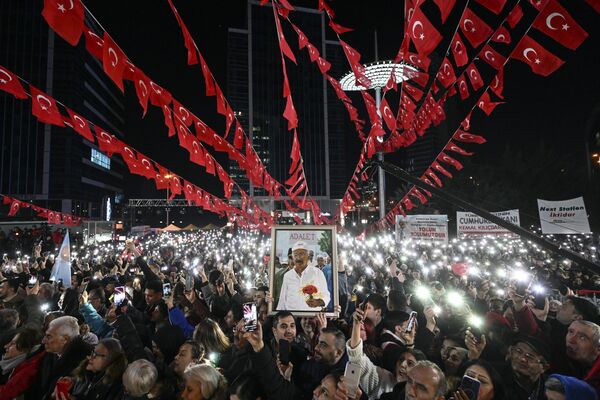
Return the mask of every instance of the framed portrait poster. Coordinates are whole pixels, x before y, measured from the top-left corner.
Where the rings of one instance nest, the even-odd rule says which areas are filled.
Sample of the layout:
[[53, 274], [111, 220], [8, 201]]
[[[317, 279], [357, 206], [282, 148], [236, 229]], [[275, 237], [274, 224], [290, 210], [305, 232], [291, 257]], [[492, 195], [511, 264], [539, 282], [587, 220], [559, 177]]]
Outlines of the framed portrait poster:
[[270, 292], [273, 300], [269, 305], [269, 314], [284, 310], [292, 312], [295, 316], [312, 316], [320, 312], [324, 312], [329, 316], [337, 316], [334, 310], [339, 305], [337, 270], [337, 251], [336, 230], [335, 226], [317, 226], [304, 225], [300, 226], [273, 226], [271, 234], [272, 238], [270, 264], [269, 268]]

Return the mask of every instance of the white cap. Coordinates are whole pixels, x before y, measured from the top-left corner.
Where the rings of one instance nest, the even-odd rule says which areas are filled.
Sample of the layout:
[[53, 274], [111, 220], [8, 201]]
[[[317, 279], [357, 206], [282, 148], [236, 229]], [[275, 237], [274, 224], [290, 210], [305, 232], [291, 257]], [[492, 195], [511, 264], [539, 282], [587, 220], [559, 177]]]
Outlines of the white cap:
[[299, 241], [295, 243], [292, 248], [292, 251], [294, 251], [298, 249], [303, 249], [308, 251], [310, 249], [304, 241]]

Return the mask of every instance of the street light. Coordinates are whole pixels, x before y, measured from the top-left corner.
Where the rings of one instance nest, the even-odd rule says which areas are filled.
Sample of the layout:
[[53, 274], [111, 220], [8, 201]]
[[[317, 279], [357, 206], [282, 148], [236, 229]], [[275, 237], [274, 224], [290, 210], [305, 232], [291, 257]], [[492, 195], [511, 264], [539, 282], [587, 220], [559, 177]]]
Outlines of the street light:
[[[381, 88], [385, 87], [392, 73], [394, 73], [396, 83], [398, 83], [409, 80], [414, 73], [418, 72], [417, 68], [405, 63], [397, 63], [389, 60], [387, 61], [378, 61], [365, 65], [365, 75], [371, 81], [371, 85], [367, 88], [360, 86], [356, 86], [356, 77], [352, 71], [349, 72], [340, 79], [341, 88], [345, 91], [358, 91], [374, 89], [377, 111], [380, 115], [381, 92]], [[379, 213], [380, 219], [385, 218], [385, 173], [380, 166], [378, 171], [379, 193]], [[382, 151], [377, 154], [379, 160], [383, 162], [384, 158]], [[377, 59], [377, 44], [375, 47], [375, 56]]]

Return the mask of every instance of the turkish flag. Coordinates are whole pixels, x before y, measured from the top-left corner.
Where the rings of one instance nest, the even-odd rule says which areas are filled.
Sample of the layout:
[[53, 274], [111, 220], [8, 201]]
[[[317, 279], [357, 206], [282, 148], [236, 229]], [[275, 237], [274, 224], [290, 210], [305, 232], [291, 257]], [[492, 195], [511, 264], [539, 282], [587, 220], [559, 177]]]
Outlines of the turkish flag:
[[184, 38], [184, 44], [188, 52], [188, 65], [194, 65], [198, 64], [198, 60], [196, 52], [196, 48], [195, 43], [188, 30], [186, 26], [172, 2], [171, 0], [167, 0], [173, 12], [182, 31]]
[[482, 49], [479, 55], [479, 58], [484, 60], [491, 66], [497, 70], [501, 70], [506, 62], [506, 58], [499, 53], [490, 46], [486, 44]]
[[[164, 118], [165, 126], [167, 126], [168, 130], [168, 137], [171, 137], [175, 135], [175, 130], [173, 122], [172, 113], [172, 111], [170, 107], [166, 105], [163, 105], [162, 108]], [[176, 121], [179, 123], [179, 120]]]
[[458, 87], [459, 94], [462, 100], [464, 100], [470, 96], [467, 84], [463, 73], [458, 79], [456, 83]]
[[150, 79], [149, 97], [152, 104], [158, 107], [162, 107], [164, 105], [168, 105], [171, 103], [172, 99], [170, 92], [160, 86], [151, 80]]
[[134, 83], [138, 100], [140, 104], [144, 111], [143, 116], [146, 114], [148, 105], [150, 81], [143, 71], [136, 67], [134, 75]]
[[519, 23], [522, 18], [524, 14], [520, 5], [518, 4], [514, 6], [514, 7], [508, 15], [506, 19], [506, 20], [510, 27], [514, 29], [517, 24]]
[[365, 74], [365, 70], [364, 66], [360, 63], [361, 55], [357, 50], [353, 48], [341, 39], [339, 41], [342, 45], [345, 54], [350, 64], [351, 68], [354, 73], [356, 81], [355, 80], [355, 85], [360, 85], [368, 89], [371, 85], [371, 82]]
[[483, 82], [480, 74], [473, 61], [469, 66], [466, 71], [468, 75], [469, 79], [474, 90], [476, 91], [482, 88], [483, 86]]
[[451, 173], [442, 166], [438, 161], [434, 161], [431, 165], [431, 166], [435, 171], [439, 172], [448, 177], [451, 178], [453, 177]]
[[181, 182], [179, 177], [175, 175], [174, 175], [169, 178], [169, 182], [170, 192], [169, 200], [173, 199], [176, 195], [180, 195], [182, 192]]
[[4, 67], [0, 66], [0, 89], [11, 94], [18, 99], [27, 99], [27, 94], [24, 89], [19, 80], [19, 78], [10, 71]]
[[516, 47], [511, 55], [512, 58], [522, 61], [529, 65], [534, 73], [544, 76], [547, 76], [564, 64], [564, 61], [548, 51], [535, 41], [528, 36], [524, 36]]
[[472, 11], [468, 7], [463, 14], [463, 18], [460, 22], [460, 28], [462, 32], [473, 47], [478, 47], [491, 36], [493, 32], [491, 28], [480, 18]]
[[407, 83], [405, 83], [402, 87], [404, 91], [412, 97], [415, 101], [419, 101], [422, 97], [423, 95], [423, 91]]
[[294, 129], [298, 127], [298, 119], [296, 111], [293, 102], [291, 95], [287, 97], [286, 106], [283, 114], [284, 118], [288, 121], [288, 130], [290, 130]]
[[64, 126], [64, 120], [57, 106], [55, 99], [31, 85], [29, 85], [32, 103], [32, 113], [40, 122], [60, 126]]
[[224, 138], [227, 138], [229, 132], [233, 123], [234, 119], [234, 114], [233, 110], [229, 104], [228, 102], [226, 105], [226, 115], [225, 113], [226, 121], [226, 126], [225, 131]]
[[334, 21], [330, 19], [329, 24], [329, 25], [332, 29], [332, 30], [338, 34], [342, 34], [344, 33], [353, 31], [355, 29], [345, 27], [340, 25], [340, 24], [335, 23]]
[[295, 64], [297, 64], [296, 59], [289, 45], [286, 40], [281, 27], [279, 16], [275, 13], [275, 9], [274, 7], [275, 23], [279, 41], [279, 46], [282, 53]]
[[322, 74], [324, 74], [328, 72], [331, 67], [331, 63], [321, 57], [318, 57], [317, 61], [317, 65]]
[[190, 157], [190, 161], [204, 167], [206, 166], [206, 162], [205, 157], [206, 152], [203, 148], [198, 139], [197, 139], [191, 135], [187, 135], [190, 145], [190, 151], [189, 149]]
[[77, 45], [84, 28], [84, 7], [80, 0], [44, 0], [44, 6], [42, 15], [52, 29], [67, 42], [73, 46]]
[[426, 197], [417, 189], [413, 187], [408, 193], [408, 194], [413, 196], [417, 198], [420, 202], [421, 204], [425, 204], [428, 201]]
[[124, 92], [123, 80], [123, 76], [126, 64], [126, 56], [109, 35], [105, 31], [104, 35], [103, 58], [103, 67], [105, 72], [113, 81], [122, 92]]
[[438, 7], [440, 11], [441, 15], [442, 24], [444, 23], [451, 12], [455, 5], [456, 0], [434, 0], [435, 3]]
[[96, 138], [100, 149], [102, 152], [106, 153], [108, 157], [112, 157], [113, 153], [118, 152], [120, 148], [116, 138], [105, 130], [97, 125], [95, 125], [94, 128], [96, 134]]
[[236, 120], [236, 124], [234, 140], [234, 147], [239, 150], [243, 147], [244, 139], [244, 134], [243, 129], [241, 125], [237, 119]]
[[184, 180], [183, 190], [185, 197], [188, 202], [189, 206], [190, 205], [196, 200], [196, 193], [195, 186], [186, 180]]
[[[404, 59], [407, 63], [418, 67], [425, 71], [429, 70], [430, 63], [431, 61], [429, 57], [413, 53], [407, 53]], [[415, 71], [409, 71], [410, 78], [414, 80], [415, 76], [419, 74]], [[426, 86], [420, 83], [418, 83], [422, 86]]]
[[479, 135], [472, 134], [464, 131], [460, 129], [458, 129], [452, 137], [452, 139], [463, 142], [467, 143], [471, 143], [482, 144], [486, 142], [485, 138]]
[[203, 75], [205, 81], [206, 91], [206, 96], [213, 96], [216, 94], [214, 78], [213, 79], [212, 74], [209, 68], [201, 54], [199, 54], [200, 62]]
[[466, 48], [460, 37], [457, 32], [454, 37], [452, 44], [452, 52], [457, 68], [465, 65], [468, 63], [469, 59]]
[[[319, 51], [318, 50], [312, 43], [308, 42], [306, 45], [309, 55], [311, 62], [315, 62], [318, 58], [320, 55]], [[340, 42], [342, 42], [341, 39]]]
[[416, 207], [414, 203], [406, 196], [404, 196], [400, 203], [404, 206], [404, 208], [408, 211]]
[[155, 170], [153, 161], [146, 156], [138, 152], [138, 163], [141, 167], [142, 173], [140, 174], [148, 179], [153, 179], [156, 175], [156, 170]]
[[193, 115], [179, 102], [175, 99], [173, 99], [173, 111], [176, 117], [188, 127], [193, 123], [194, 119]]
[[[299, 163], [301, 159], [300, 147], [296, 131], [294, 131], [294, 134], [292, 148], [290, 157], [292, 161], [289, 171], [290, 174], [295, 170]], [[247, 145], [248, 147], [248, 143], [247, 141]]]
[[463, 166], [459, 161], [443, 152], [441, 152], [437, 158], [438, 161], [451, 165], [458, 170], [464, 169], [463, 168]]
[[104, 43], [102, 38], [101, 38], [88, 27], [86, 27], [85, 32], [85, 45], [88, 52], [93, 55], [96, 59], [102, 60], [103, 56], [103, 45]]
[[494, 78], [494, 79], [490, 85], [490, 88], [498, 97], [503, 98], [502, 91], [503, 93], [503, 71], [501, 68]]
[[562, 45], [572, 50], [576, 50], [589, 35], [556, 0], [551, 0], [543, 9], [534, 21], [533, 26]]
[[486, 90], [478, 102], [478, 107], [481, 109], [489, 116], [498, 105], [503, 104], [505, 103], [503, 102], [492, 102], [488, 92]]
[[380, 109], [380, 111], [384, 121], [386, 125], [390, 131], [394, 131], [396, 128], [396, 118], [389, 105], [385, 97], [381, 100]]
[[48, 213], [47, 222], [50, 224], [60, 225], [61, 223], [61, 213], [54, 211], [48, 210]]
[[417, 7], [413, 14], [408, 33], [420, 55], [427, 56], [438, 46], [442, 39], [442, 35], [440, 34], [426, 17], [419, 7]]
[[444, 148], [445, 151], [451, 151], [464, 156], [471, 156], [475, 153], [469, 152], [456, 145], [456, 144], [451, 141], [450, 140]]
[[539, 11], [542, 11], [546, 6], [549, 1], [550, 0], [528, 0], [530, 4], [534, 7]]
[[506, 3], [506, 0], [476, 0], [476, 3], [477, 2], [485, 7], [497, 15], [501, 12], [504, 7]]
[[493, 35], [491, 39], [491, 40], [495, 42], [500, 43], [510, 44], [511, 40], [511, 36], [509, 32], [504, 26], [500, 26]]
[[298, 46], [300, 50], [304, 48], [308, 43], [308, 39], [304, 33], [294, 24], [290, 22], [290, 23], [297, 34], [298, 36]]
[[449, 58], [444, 58], [437, 74], [437, 78], [442, 85], [447, 88], [451, 85], [456, 81], [456, 77], [452, 66], [448, 59]]
[[71, 119], [72, 125], [74, 130], [83, 137], [93, 143], [94, 142], [94, 138], [90, 128], [89, 122], [84, 118], [67, 107], [66, 109]]
[[318, 10], [321, 11], [325, 11], [330, 19], [333, 18], [334, 18], [335, 13], [333, 9], [323, 0], [318, 0]]
[[425, 174], [429, 177], [440, 187], [443, 187], [442, 182], [436, 174], [430, 168], [425, 171]]
[[155, 175], [154, 178], [156, 185], [157, 190], [161, 190], [166, 189], [169, 187], [169, 178], [172, 174], [166, 169], [160, 165], [156, 164], [158, 171]]
[[14, 216], [19, 212], [21, 208], [26, 207], [29, 205], [16, 199], [10, 198], [5, 196], [4, 199], [4, 204], [8, 204], [6, 200], [9, 200], [11, 205], [9, 211], [8, 216], [12, 217]]
[[206, 153], [205, 156], [206, 166], [205, 166], [207, 174], [215, 175], [215, 163], [214, 159], [210, 154]]

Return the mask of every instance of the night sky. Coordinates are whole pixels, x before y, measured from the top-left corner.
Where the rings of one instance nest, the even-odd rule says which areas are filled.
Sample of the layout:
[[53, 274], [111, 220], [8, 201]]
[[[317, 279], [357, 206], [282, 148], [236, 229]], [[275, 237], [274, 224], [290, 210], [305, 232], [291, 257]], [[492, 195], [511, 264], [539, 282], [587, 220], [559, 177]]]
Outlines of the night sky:
[[[474, 149], [478, 154], [472, 160], [479, 163], [497, 158], [507, 147], [521, 150], [526, 154], [535, 152], [542, 141], [571, 158], [574, 165], [585, 164], [584, 132], [593, 109], [600, 107], [600, 32], [599, 15], [582, 1], [562, 2], [590, 36], [574, 53], [549, 39], [541, 43], [567, 62], [558, 71], [546, 78], [533, 74], [526, 65], [518, 61], [510, 61], [505, 70], [505, 98], [508, 104], [500, 105], [489, 118], [477, 111], [472, 121], [472, 132], [485, 135], [489, 142]], [[215, 99], [204, 97], [204, 84], [199, 66], [188, 67], [181, 32], [166, 0], [145, 1], [137, 0], [87, 0], [85, 4], [136, 65], [150, 77], [169, 90], [195, 113], [219, 132], [224, 130], [224, 118], [216, 113]], [[336, 22], [357, 30], [343, 35], [344, 39], [362, 53], [362, 62], [374, 60], [374, 30], [378, 31], [379, 59], [394, 58], [402, 39], [403, 1], [380, 0], [358, 1], [329, 1], [336, 12]], [[246, 0], [209, 1], [173, 0], [221, 87], [226, 89], [226, 40], [228, 27], [245, 28]], [[158, 109], [150, 106], [148, 116], [143, 120], [134, 90], [127, 90], [128, 112], [126, 142], [182, 176], [220, 196], [223, 190], [220, 182], [187, 160], [187, 152], [179, 148], [176, 138], [167, 138], [162, 116]], [[156, 190], [142, 178], [132, 180], [130, 197], [158, 197]], [[291, 1], [296, 6], [316, 7], [316, 1]], [[217, 160], [227, 166], [226, 159], [216, 152]], [[297, 51], [295, 38], [288, 38], [293, 50]], [[477, 174], [465, 169], [464, 174]], [[279, 55], [275, 54], [274, 61], [279, 62]], [[350, 132], [351, 137], [356, 138], [356, 132]]]

